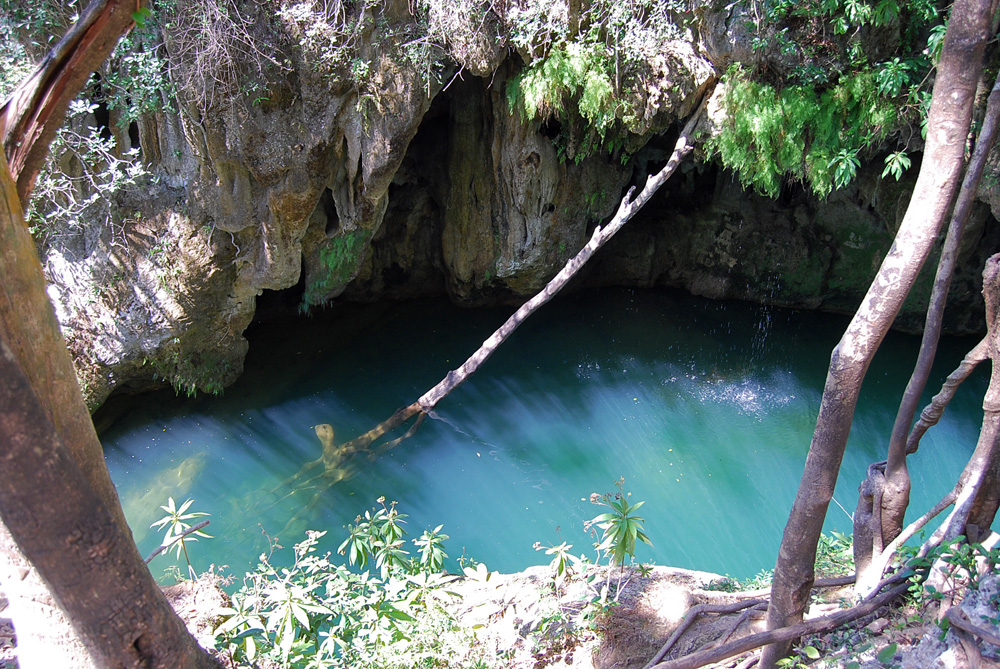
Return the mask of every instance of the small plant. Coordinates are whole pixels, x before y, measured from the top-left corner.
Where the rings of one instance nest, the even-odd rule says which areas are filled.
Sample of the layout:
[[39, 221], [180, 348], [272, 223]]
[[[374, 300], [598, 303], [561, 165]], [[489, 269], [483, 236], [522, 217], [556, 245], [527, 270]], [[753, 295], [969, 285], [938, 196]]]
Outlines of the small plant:
[[641, 501], [629, 505], [630, 494], [623, 491], [624, 477], [615, 483], [619, 490], [617, 493], [600, 495], [594, 492], [589, 498], [592, 503], [608, 507], [611, 511], [598, 515], [584, 525], [587, 529], [595, 525], [603, 530], [601, 541], [596, 547], [599, 552], [603, 551], [610, 560], [612, 565], [622, 566], [626, 556], [633, 559], [637, 540], [652, 546], [651, 542], [643, 530], [644, 519], [634, 513], [646, 502]]
[[815, 566], [817, 573], [825, 577], [841, 576], [854, 573], [853, 548], [853, 535], [847, 535], [835, 530], [828, 534], [821, 534], [817, 549], [817, 554]]
[[443, 548], [443, 542], [450, 538], [448, 535], [441, 533], [443, 525], [438, 525], [434, 530], [430, 531], [425, 530], [420, 538], [414, 540], [414, 544], [420, 549], [420, 566], [432, 572], [439, 572], [443, 570], [444, 566], [444, 559], [448, 557]]
[[570, 551], [572, 545], [564, 541], [560, 544], [547, 547], [536, 542], [533, 547], [537, 550], [544, 550], [546, 555], [553, 556], [549, 566], [552, 571], [554, 583], [557, 593], [567, 578], [571, 577], [575, 570], [585, 563], [584, 558], [573, 555]]
[[150, 528], [165, 529], [165, 535], [161, 543], [162, 548], [176, 551], [175, 559], [179, 559], [182, 552], [187, 563], [189, 577], [193, 580], [197, 578], [190, 559], [187, 548], [187, 543], [197, 541], [197, 537], [208, 538], [213, 538], [201, 530], [188, 533], [192, 526], [190, 521], [210, 515], [204, 512], [188, 511], [194, 500], [190, 498], [177, 508], [172, 497], [168, 497], [168, 504], [160, 507], [168, 514], [151, 524]]
[[885, 167], [881, 175], [882, 179], [891, 174], [898, 181], [902, 175], [911, 165], [911, 161], [906, 152], [901, 150], [891, 153], [884, 160]]
[[[595, 526], [603, 530], [600, 541], [594, 545], [600, 557], [602, 553], [609, 559], [610, 566], [619, 566], [619, 585], [616, 595], [616, 601], [622, 589], [621, 580], [624, 570], [624, 563], [626, 555], [633, 561], [637, 540], [653, 546], [643, 529], [644, 518], [634, 513], [646, 502], [640, 501], [633, 504], [628, 503], [631, 493], [624, 493], [624, 476], [615, 483], [619, 492], [602, 494], [592, 493], [590, 497], [591, 502], [598, 505], [608, 507], [611, 511], [599, 515], [584, 524], [587, 531]], [[606, 585], [610, 582], [610, 573], [609, 569]]]
[[[904, 568], [914, 571], [909, 578], [908, 596], [914, 605], [922, 605], [927, 599], [939, 600], [952, 595], [961, 589], [978, 590], [983, 576], [993, 571], [1000, 562], [1000, 546], [989, 549], [979, 543], [969, 544], [963, 535], [932, 548], [925, 554], [921, 554], [916, 547], [903, 545], [899, 551]], [[935, 578], [930, 578], [933, 570], [941, 570]]]
[[794, 667], [799, 667], [804, 666], [810, 661], [818, 660], [820, 656], [819, 650], [813, 646], [808, 645], [801, 648], [797, 649], [795, 654], [777, 661], [777, 666], [783, 669], [790, 669]]
[[362, 569], [373, 561], [384, 579], [393, 568], [406, 569], [410, 566], [409, 553], [402, 548], [406, 515], [398, 513], [395, 501], [386, 506], [384, 496], [376, 500], [381, 507], [365, 512], [364, 516], [358, 516], [353, 527], [349, 528], [349, 537], [338, 547], [338, 554], [347, 555], [351, 566], [357, 566]]

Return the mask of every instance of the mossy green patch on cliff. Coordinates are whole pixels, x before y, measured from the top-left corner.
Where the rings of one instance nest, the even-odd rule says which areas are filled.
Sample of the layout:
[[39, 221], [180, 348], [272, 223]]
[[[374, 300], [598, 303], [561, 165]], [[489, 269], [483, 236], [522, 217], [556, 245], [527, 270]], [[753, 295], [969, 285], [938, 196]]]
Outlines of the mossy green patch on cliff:
[[301, 308], [304, 310], [313, 305], [319, 304], [328, 299], [331, 294], [339, 291], [356, 275], [370, 238], [370, 233], [365, 230], [355, 230], [342, 233], [327, 240], [317, 249], [319, 262], [307, 275], [305, 291]]

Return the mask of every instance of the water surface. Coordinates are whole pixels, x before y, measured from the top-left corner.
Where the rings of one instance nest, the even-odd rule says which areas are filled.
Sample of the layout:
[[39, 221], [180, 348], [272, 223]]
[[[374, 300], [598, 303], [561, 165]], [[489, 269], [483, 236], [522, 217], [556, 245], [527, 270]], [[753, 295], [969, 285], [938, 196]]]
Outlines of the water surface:
[[[615, 290], [589, 291], [556, 300], [537, 313], [463, 386], [446, 398], [413, 438], [373, 459], [358, 455], [351, 462], [351, 477], [323, 490], [295, 490], [279, 484], [321, 452], [312, 425], [332, 423], [340, 442], [359, 434], [415, 399], [463, 361], [509, 314], [508, 308], [465, 310], [435, 300], [352, 308], [342, 315], [265, 326], [253, 332], [246, 374], [222, 396], [182, 399], [152, 394], [102, 435], [108, 464], [142, 553], [157, 547], [160, 538], [149, 528], [169, 496], [195, 499], [194, 508], [211, 514], [213, 539], [191, 546], [191, 556], [197, 570], [215, 562], [242, 574], [275, 537], [285, 547], [301, 539], [306, 529], [329, 529], [323, 548], [336, 550], [346, 525], [383, 495], [408, 515], [410, 538], [443, 523], [450, 557], [471, 556], [505, 572], [546, 561], [531, 545], [572, 542], [575, 552], [593, 551], [582, 522], [602, 511], [587, 500], [591, 492], [612, 492], [621, 476], [634, 499], [647, 501], [642, 511], [653, 547], [639, 546], [637, 559], [746, 577], [772, 566], [812, 434], [830, 351], [846, 325], [845, 318], [738, 303], [712, 302], [668, 292]], [[859, 484], [869, 463], [882, 459], [895, 412], [919, 345], [918, 338], [893, 333], [868, 373], [835, 496], [826, 527], [848, 532]], [[914, 518], [949, 490], [976, 443], [987, 376], [980, 373], [961, 390], [942, 423], [930, 431], [912, 462]], [[937, 385], [975, 341], [945, 340], [932, 381]], [[172, 559], [160, 556], [151, 567], [158, 574]]]

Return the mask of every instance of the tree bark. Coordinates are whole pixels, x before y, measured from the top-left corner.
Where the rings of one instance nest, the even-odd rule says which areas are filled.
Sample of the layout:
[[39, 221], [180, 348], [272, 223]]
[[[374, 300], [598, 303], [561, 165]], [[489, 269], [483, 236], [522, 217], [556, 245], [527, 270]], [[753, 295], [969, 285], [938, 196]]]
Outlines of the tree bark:
[[963, 233], [989, 155], [995, 142], [1000, 114], [1000, 78], [997, 78], [989, 96], [985, 118], [957, 200], [939, 263], [930, 301], [918, 360], [900, 406], [889, 444], [881, 511], [882, 545], [886, 545], [894, 539], [902, 529], [909, 498], [910, 482], [906, 464], [907, 452], [907, 439], [919, 401], [931, 371], [940, 334], [944, 311]]
[[950, 374], [942, 385], [941, 389], [932, 399], [930, 404], [922, 410], [920, 417], [914, 426], [907, 439], [907, 453], [912, 454], [918, 450], [920, 440], [929, 428], [938, 423], [946, 407], [953, 397], [960, 384], [966, 380], [978, 364], [989, 358], [988, 341], [985, 337], [965, 356], [956, 369]]
[[[33, 243], [24, 223], [22, 206], [71, 100], [132, 24], [132, 12], [140, 8], [144, 0], [93, 0], [81, 17], [28, 79], [21, 83], [0, 109], [0, 136], [5, 146], [0, 158], [0, 336], [8, 344], [11, 356], [38, 402], [32, 424], [45, 422], [59, 438], [33, 443], [31, 455], [48, 460], [70, 457], [77, 468], [73, 480], [56, 480], [50, 487], [24, 477], [16, 479], [4, 464], [3, 484], [10, 496], [0, 503], [0, 573], [17, 631], [19, 663], [22, 668], [138, 666], [135, 661], [112, 662], [99, 650], [103, 640], [137, 644], [129, 658], [167, 657], [142, 666], [208, 666], [203, 650], [194, 654], [196, 661], [179, 664], [161, 651], [163, 644], [189, 649], [194, 643], [173, 612], [150, 614], [153, 603], [142, 593], [159, 592], [135, 549], [103, 457], [102, 450], [78, 386], [70, 357], [46, 292], [46, 285]], [[79, 533], [59, 551], [36, 553], [37, 542], [56, 540], [45, 533], [58, 526], [34, 522], [31, 533], [16, 525], [25, 520], [14, 507], [16, 495], [42, 491], [54, 500], [75, 499], [76, 489], [65, 490], [67, 485], [84, 487], [99, 502], [100, 518], [114, 527], [99, 542], [111, 535], [120, 560], [128, 580], [125, 596], [105, 603], [104, 594], [115, 591], [117, 573], [103, 571], [103, 581], [66, 560], [74, 559], [70, 550], [85, 546]], [[68, 617], [85, 614], [87, 608], [107, 608], [115, 617], [102, 627], [74, 629]], [[98, 543], [89, 558], [99, 566], [105, 564], [107, 543]], [[18, 435], [16, 423], [9, 423], [2, 442], [5, 453]], [[133, 618], [131, 640], [122, 638], [124, 619]], [[45, 583], [42, 579], [29, 558], [45, 561]], [[59, 573], [52, 574], [52, 558], [63, 557]], [[6, 421], [16, 405], [0, 404]], [[68, 583], [57, 578], [75, 574], [79, 580]], [[25, 489], [9, 490], [15, 479]], [[66, 593], [52, 592], [61, 587], [71, 588]], [[13, 177], [6, 156], [14, 165]], [[69, 606], [67, 617], [60, 606]], [[92, 502], [86, 508], [97, 513]]]
[[[47, 418], [64, 437], [65, 446], [72, 454], [91, 488], [98, 494], [123, 531], [128, 531], [115, 489], [105, 466], [101, 447], [78, 386], [72, 364], [45, 288], [45, 281], [35, 248], [23, 220], [21, 206], [4, 157], [0, 152], [0, 310], [0, 337], [13, 344], [11, 348], [21, 367], [33, 371], [28, 377], [47, 414]], [[58, 667], [86, 668], [94, 665], [66, 617], [51, 596], [48, 585], [43, 582], [4, 525], [0, 521], [0, 579], [10, 603], [11, 614], [17, 630], [19, 663], [22, 669]]]
[[[940, 229], [958, 183], [991, 14], [991, 4], [983, 0], [959, 0], [954, 4], [935, 82], [924, 158], [911, 200], [895, 240], [865, 298], [833, 352], [815, 430], [798, 491], [788, 519], [777, 558], [767, 623], [769, 629], [786, 628], [801, 621], [814, 577], [816, 547], [841, 464], [862, 380], [875, 352], [892, 323], [930, 251]], [[791, 640], [783, 640], [764, 649], [760, 666], [769, 669], [787, 653]]]
[[970, 509], [964, 521], [963, 532], [970, 541], [979, 541], [979, 536], [971, 537], [970, 528], [978, 533], [987, 530], [992, 523], [1000, 505], [1000, 450], [997, 443], [1000, 439], [1000, 253], [988, 258], [983, 274], [983, 294], [986, 305], [989, 353], [992, 365], [990, 382], [983, 402], [984, 418], [979, 441], [973, 459], [989, 444], [989, 451], [983, 453], [983, 480], [973, 497]]
[[99, 667], [215, 667], [215, 663], [195, 642], [152, 579], [128, 533], [123, 530], [90, 485], [48, 419], [14, 355], [0, 337], [0, 458], [4, 474], [0, 479], [0, 516], [18, 545], [49, 586]]

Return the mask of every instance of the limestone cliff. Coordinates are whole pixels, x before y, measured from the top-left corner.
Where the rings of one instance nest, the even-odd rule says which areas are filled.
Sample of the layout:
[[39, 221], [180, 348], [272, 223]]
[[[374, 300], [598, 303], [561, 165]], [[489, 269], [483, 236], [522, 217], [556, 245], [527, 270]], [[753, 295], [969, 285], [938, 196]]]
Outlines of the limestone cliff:
[[[526, 115], [515, 110], [510, 91], [544, 52], [498, 36], [524, 4], [510, 4], [503, 16], [472, 0], [462, 0], [458, 11], [443, 15], [437, 2], [418, 12], [410, 3], [257, 3], [243, 27], [267, 25], [270, 32], [243, 55], [259, 68], [230, 77], [226, 52], [197, 62], [182, 35], [164, 41], [177, 90], [174, 102], [138, 119], [138, 139], [152, 179], [115, 201], [109, 220], [51, 236], [43, 249], [52, 295], [90, 405], [96, 408], [111, 392], [166, 381], [187, 392], [219, 390], [239, 375], [248, 344], [243, 335], [262, 292], [295, 288], [301, 311], [339, 299], [399, 298], [444, 292], [464, 304], [518, 300], [538, 290], [614, 210], [625, 189], [665, 159], [673, 125], [691, 113], [710, 79], [740, 57], [773, 58], [777, 68], [786, 55], [749, 53], [740, 4], [698, 3], [675, 34], [656, 33], [656, 50], [641, 59], [609, 65], [617, 113], [608, 135], [596, 139], [584, 116], [586, 91], [566, 101], [571, 109]], [[592, 284], [677, 286], [704, 295], [850, 312], [867, 286], [906, 206], [908, 186], [880, 178], [877, 168], [864, 169], [855, 184], [822, 201], [791, 185], [779, 201], [745, 192], [729, 173], [703, 156], [676, 175], [663, 193], [596, 258], [584, 281]], [[993, 218], [983, 206], [972, 229], [951, 315], [952, 328], [978, 328], [982, 320], [976, 285], [983, 258], [999, 243]], [[544, 19], [571, 31], [571, 4], [554, 2]], [[903, 316], [910, 327], [919, 325], [918, 308]]]

